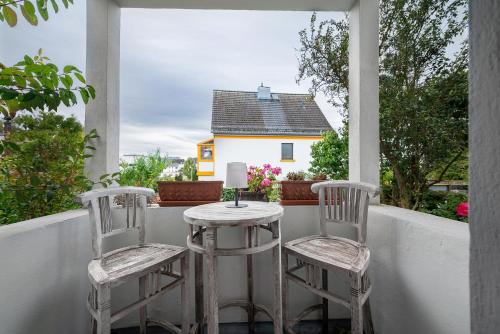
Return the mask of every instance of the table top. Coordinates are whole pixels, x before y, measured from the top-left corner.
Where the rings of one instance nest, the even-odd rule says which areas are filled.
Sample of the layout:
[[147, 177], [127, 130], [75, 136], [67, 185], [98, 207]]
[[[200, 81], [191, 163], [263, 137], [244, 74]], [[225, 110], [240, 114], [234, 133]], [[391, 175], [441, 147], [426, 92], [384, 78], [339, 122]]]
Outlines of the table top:
[[279, 205], [275, 203], [252, 201], [239, 201], [248, 205], [248, 207], [242, 208], [227, 208], [226, 205], [233, 202], [220, 202], [193, 207], [184, 211], [184, 219], [188, 224], [211, 227], [251, 226], [262, 224], [267, 224], [279, 220], [283, 215], [283, 208]]

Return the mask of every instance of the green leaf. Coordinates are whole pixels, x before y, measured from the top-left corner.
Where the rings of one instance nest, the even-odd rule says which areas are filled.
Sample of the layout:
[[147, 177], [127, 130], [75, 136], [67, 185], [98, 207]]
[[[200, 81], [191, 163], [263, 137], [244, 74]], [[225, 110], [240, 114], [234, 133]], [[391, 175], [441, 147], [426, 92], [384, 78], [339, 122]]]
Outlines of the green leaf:
[[33, 59], [27, 55], [25, 55], [24, 58], [23, 58], [26, 65], [26, 66], [29, 65], [33, 65], [34, 63]]
[[99, 180], [102, 180], [108, 177], [110, 175], [108, 174], [104, 174], [100, 176]]
[[89, 85], [88, 84], [87, 89], [89, 93], [93, 100], [94, 99], [95, 99], [96, 96], [94, 87]]
[[82, 83], [85, 84], [85, 82], [86, 84], [85, 79], [82, 74], [81, 74], [77, 72], [74, 73], [74, 74], [77, 79]]
[[56, 1], [55, 0], [51, 0], [51, 3], [55, 13], [58, 13], [59, 9], [59, 8]]
[[36, 26], [38, 23], [38, 17], [37, 19], [35, 8], [33, 4], [29, 0], [25, 0], [23, 5], [21, 5], [21, 11], [26, 20], [32, 25]]
[[0, 21], [4, 22], [3, 21], [5, 20], [3, 15], [1, 11], [0, 14]]
[[26, 86], [26, 80], [23, 76], [17, 75], [15, 75], [14, 78], [16, 83], [18, 87], [23, 88], [27, 87]]
[[20, 151], [20, 146], [17, 144], [11, 141], [4, 141], [4, 145], [6, 148], [10, 148], [13, 151]]
[[74, 66], [70, 65], [66, 65], [63, 69], [64, 73], [68, 73], [72, 71], [74, 71], [81, 72]]
[[86, 89], [82, 88], [80, 90], [80, 94], [82, 98], [84, 103], [87, 104], [89, 100], [89, 95]]
[[4, 100], [10, 100], [14, 99], [19, 96], [19, 93], [16, 91], [8, 88], [0, 87], [0, 97]]
[[67, 90], [71, 89], [73, 82], [72, 78], [68, 75], [65, 75], [60, 78], [60, 79], [63, 84]]
[[3, 17], [4, 15], [5, 19], [9, 26], [13, 27], [16, 26], [17, 22], [17, 16], [16, 12], [7, 5], [4, 5], [2, 9]]
[[41, 183], [41, 181], [39, 177], [35, 175], [33, 175], [30, 177], [30, 181], [31, 185], [36, 186], [40, 185]]
[[47, 7], [47, 0], [36, 0], [37, 7], [40, 14], [45, 21], [47, 21], [49, 17]]
[[69, 8], [68, 7], [69, 3], [68, 5], [68, 0], [62, 0], [62, 2], [65, 8]]
[[75, 94], [71, 91], [68, 91], [68, 93], [70, 97], [72, 103], [75, 104], [77, 103], [77, 99]]

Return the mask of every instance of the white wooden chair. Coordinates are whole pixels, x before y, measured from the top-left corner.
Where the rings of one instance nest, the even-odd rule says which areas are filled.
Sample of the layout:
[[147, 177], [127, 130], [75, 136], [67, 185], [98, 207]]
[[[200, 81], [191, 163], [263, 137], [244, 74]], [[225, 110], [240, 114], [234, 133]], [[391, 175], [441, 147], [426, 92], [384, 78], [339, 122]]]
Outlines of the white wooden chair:
[[[323, 332], [326, 333], [328, 328], [328, 301], [340, 304], [351, 310], [351, 334], [363, 334], [363, 306], [366, 302], [367, 320], [371, 323], [367, 301], [372, 288], [366, 272], [369, 262], [370, 252], [366, 245], [367, 218], [369, 198], [378, 195], [379, 191], [378, 187], [370, 184], [344, 181], [327, 181], [312, 185], [312, 192], [319, 192], [320, 230], [320, 235], [303, 237], [286, 243], [282, 246], [283, 300], [283, 321], [286, 333], [294, 333], [293, 326], [310, 312], [317, 310], [322, 310], [323, 316]], [[289, 280], [303, 287], [322, 298], [322, 304], [312, 306], [304, 310], [295, 318], [290, 320], [288, 316], [288, 284]], [[344, 273], [350, 278], [350, 298], [346, 299], [328, 291], [328, 270]], [[326, 222], [350, 224], [357, 229], [357, 241], [335, 236], [327, 235]], [[296, 265], [290, 268], [288, 264], [288, 256], [296, 257]], [[367, 332], [373, 331], [367, 326]]]
[[[111, 324], [134, 311], [139, 309], [140, 321], [140, 333], [145, 334], [148, 323], [161, 326], [174, 333], [187, 334], [189, 330], [189, 255], [187, 248], [170, 245], [145, 243], [145, 229], [147, 197], [155, 195], [152, 189], [131, 187], [118, 187], [93, 190], [79, 195], [76, 200], [89, 210], [92, 238], [93, 259], [88, 266], [88, 273], [91, 285], [88, 302], [88, 308], [91, 315], [93, 334], [109, 334], [111, 330]], [[170, 322], [148, 319], [146, 305], [179, 285], [181, 286], [182, 324], [182, 331]], [[139, 300], [112, 313], [111, 308], [111, 289], [133, 279], [139, 279]], [[103, 239], [115, 235], [132, 231], [138, 232], [138, 244], [103, 253]], [[126, 198], [120, 210], [113, 206], [113, 198], [118, 195]], [[180, 262], [180, 272], [174, 271], [174, 265], [176, 261]], [[169, 277], [168, 282], [162, 282], [162, 277]]]

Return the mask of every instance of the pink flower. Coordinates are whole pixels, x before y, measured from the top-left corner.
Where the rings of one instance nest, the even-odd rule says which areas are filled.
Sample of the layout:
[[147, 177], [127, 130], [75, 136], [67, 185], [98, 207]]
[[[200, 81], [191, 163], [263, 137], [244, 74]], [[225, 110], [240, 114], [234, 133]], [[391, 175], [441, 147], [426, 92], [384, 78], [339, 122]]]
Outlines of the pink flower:
[[262, 169], [259, 174], [262, 176], [264, 176], [266, 173], [266, 169]]
[[267, 187], [271, 185], [271, 180], [267, 178], [266, 178], [261, 182], [261, 186], [263, 187]]
[[458, 204], [456, 208], [456, 212], [457, 216], [462, 217], [468, 217], [468, 215], [469, 207], [468, 202], [463, 202], [459, 204]]
[[251, 165], [248, 167], [249, 171], [254, 171], [256, 168], [256, 166]]
[[263, 165], [264, 169], [270, 169], [271, 167], [272, 166], [268, 163]]
[[282, 171], [282, 169], [280, 167], [276, 167], [272, 169], [272, 173], [277, 176], [278, 175], [280, 175]]

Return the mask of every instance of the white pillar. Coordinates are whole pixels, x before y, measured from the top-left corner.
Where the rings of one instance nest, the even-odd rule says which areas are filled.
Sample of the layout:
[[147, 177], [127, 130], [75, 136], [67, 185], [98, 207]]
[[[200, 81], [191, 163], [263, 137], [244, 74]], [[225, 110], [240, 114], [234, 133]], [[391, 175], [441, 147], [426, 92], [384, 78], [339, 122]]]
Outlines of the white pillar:
[[113, 0], [87, 0], [87, 36], [86, 73], [87, 81], [96, 89], [96, 99], [92, 101], [86, 106], [85, 121], [85, 129], [87, 133], [92, 129], [96, 129], [99, 136], [91, 145], [95, 147], [94, 156], [87, 160], [85, 168], [89, 177], [94, 180], [98, 179], [101, 175], [118, 171], [119, 149], [119, 129], [120, 125], [119, 108], [119, 81], [120, 59], [120, 8]]
[[470, 154], [469, 177], [470, 187], [469, 191], [470, 213], [470, 276], [471, 322], [472, 333], [498, 333], [500, 326], [500, 53], [500, 2], [496, 0], [483, 0], [481, 1], [470, 1], [469, 26], [470, 56], [469, 81], [469, 146]]
[[349, 179], [353, 181], [361, 181], [379, 185], [379, 78], [379, 20], [378, 1], [370, 0], [357, 0], [349, 12]]

